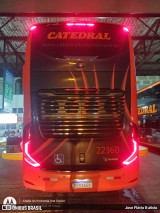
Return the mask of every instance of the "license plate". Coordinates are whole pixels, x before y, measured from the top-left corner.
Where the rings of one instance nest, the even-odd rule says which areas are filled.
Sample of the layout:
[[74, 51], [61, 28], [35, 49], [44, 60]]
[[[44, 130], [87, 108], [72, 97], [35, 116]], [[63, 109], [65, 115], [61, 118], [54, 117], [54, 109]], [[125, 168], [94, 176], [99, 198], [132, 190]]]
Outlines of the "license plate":
[[74, 189], [78, 189], [91, 188], [93, 187], [93, 185], [92, 181], [86, 180], [88, 181], [80, 180], [76, 181], [78, 180], [74, 181], [72, 184], [72, 188]]

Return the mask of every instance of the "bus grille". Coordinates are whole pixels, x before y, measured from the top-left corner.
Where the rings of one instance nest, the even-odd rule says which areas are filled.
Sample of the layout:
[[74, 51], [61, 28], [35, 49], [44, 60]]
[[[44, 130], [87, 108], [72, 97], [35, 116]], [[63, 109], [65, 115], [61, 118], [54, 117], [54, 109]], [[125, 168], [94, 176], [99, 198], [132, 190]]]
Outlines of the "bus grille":
[[39, 126], [42, 136], [47, 138], [58, 137], [62, 136], [63, 137], [74, 137], [77, 135], [88, 137], [94, 137], [113, 136], [113, 134], [119, 134], [123, 127], [124, 113], [124, 93], [100, 94], [99, 93], [91, 94], [55, 94], [39, 93], [37, 97], [38, 111], [38, 118]]

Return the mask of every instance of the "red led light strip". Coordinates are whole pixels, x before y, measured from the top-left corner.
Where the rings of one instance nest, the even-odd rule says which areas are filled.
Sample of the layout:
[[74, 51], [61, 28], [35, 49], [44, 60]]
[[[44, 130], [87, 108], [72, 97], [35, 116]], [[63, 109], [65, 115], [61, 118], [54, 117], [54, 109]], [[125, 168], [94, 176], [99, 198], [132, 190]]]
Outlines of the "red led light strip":
[[25, 144], [24, 149], [25, 155], [24, 160], [32, 166], [34, 167], [38, 167], [41, 165], [38, 163], [30, 156], [29, 151], [29, 142], [28, 142], [26, 143]]
[[137, 159], [137, 150], [138, 148], [137, 143], [133, 138], [132, 141], [133, 139], [134, 148], [132, 154], [124, 161], [123, 162], [124, 165], [129, 165], [130, 164]]
[[94, 25], [94, 23], [66, 23], [67, 26], [84, 26], [93, 27]]

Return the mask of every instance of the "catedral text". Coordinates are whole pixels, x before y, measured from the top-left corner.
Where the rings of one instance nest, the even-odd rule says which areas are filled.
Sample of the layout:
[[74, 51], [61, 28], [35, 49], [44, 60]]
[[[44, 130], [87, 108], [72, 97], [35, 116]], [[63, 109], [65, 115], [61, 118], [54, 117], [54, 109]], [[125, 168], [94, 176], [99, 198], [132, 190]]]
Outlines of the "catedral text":
[[48, 39], [90, 39], [105, 40], [111, 40], [111, 37], [109, 33], [105, 32], [106, 33], [102, 33], [86, 32], [50, 32], [47, 36]]
[[155, 104], [154, 104], [147, 106], [143, 107], [139, 107], [138, 110], [138, 115], [145, 114], [153, 114], [157, 112], [157, 105]]

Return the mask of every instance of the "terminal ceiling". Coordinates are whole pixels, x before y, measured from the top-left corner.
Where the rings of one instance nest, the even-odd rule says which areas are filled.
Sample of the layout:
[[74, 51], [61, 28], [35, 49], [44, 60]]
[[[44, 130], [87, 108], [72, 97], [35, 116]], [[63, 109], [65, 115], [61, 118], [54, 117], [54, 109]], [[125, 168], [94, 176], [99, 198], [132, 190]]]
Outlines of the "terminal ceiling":
[[[44, 0], [41, 8], [39, 7], [41, 0], [39, 0], [39, 5], [36, 0], [28, 0], [27, 3], [20, 4], [20, 0], [16, 1], [18, 6], [14, 3], [10, 0], [1, 0], [0, 5], [0, 71], [1, 74], [5, 66], [14, 72], [14, 76], [22, 76], [22, 68], [25, 58], [26, 40], [30, 27], [36, 23], [45, 22], [72, 21], [78, 21], [97, 22], [95, 21], [104, 22], [109, 22], [123, 25], [128, 27], [132, 37], [134, 47], [137, 76], [141, 76], [160, 75], [160, 2], [154, 0], [150, 1], [148, 0], [146, 4], [144, 0], [138, 1], [134, 1], [134, 5], [126, 5], [126, 9], [123, 5], [113, 4], [119, 2], [116, 0], [108, 1], [108, 7], [106, 7], [106, 0], [88, 0], [88, 7], [84, 7], [85, 1], [62, 0], [56, 1], [46, 0], [46, 7], [44, 7]], [[48, 4], [52, 2], [52, 4], [56, 2], [56, 7], [52, 7]], [[66, 2], [72, 5], [72, 9], [67, 6]], [[97, 5], [101, 2], [101, 7], [97, 9]], [[32, 2], [32, 10], [28, 7]], [[79, 7], [77, 10], [77, 3], [80, 2]], [[61, 1], [65, 2], [65, 8]], [[74, 7], [75, 1], [76, 3], [75, 9]]]

